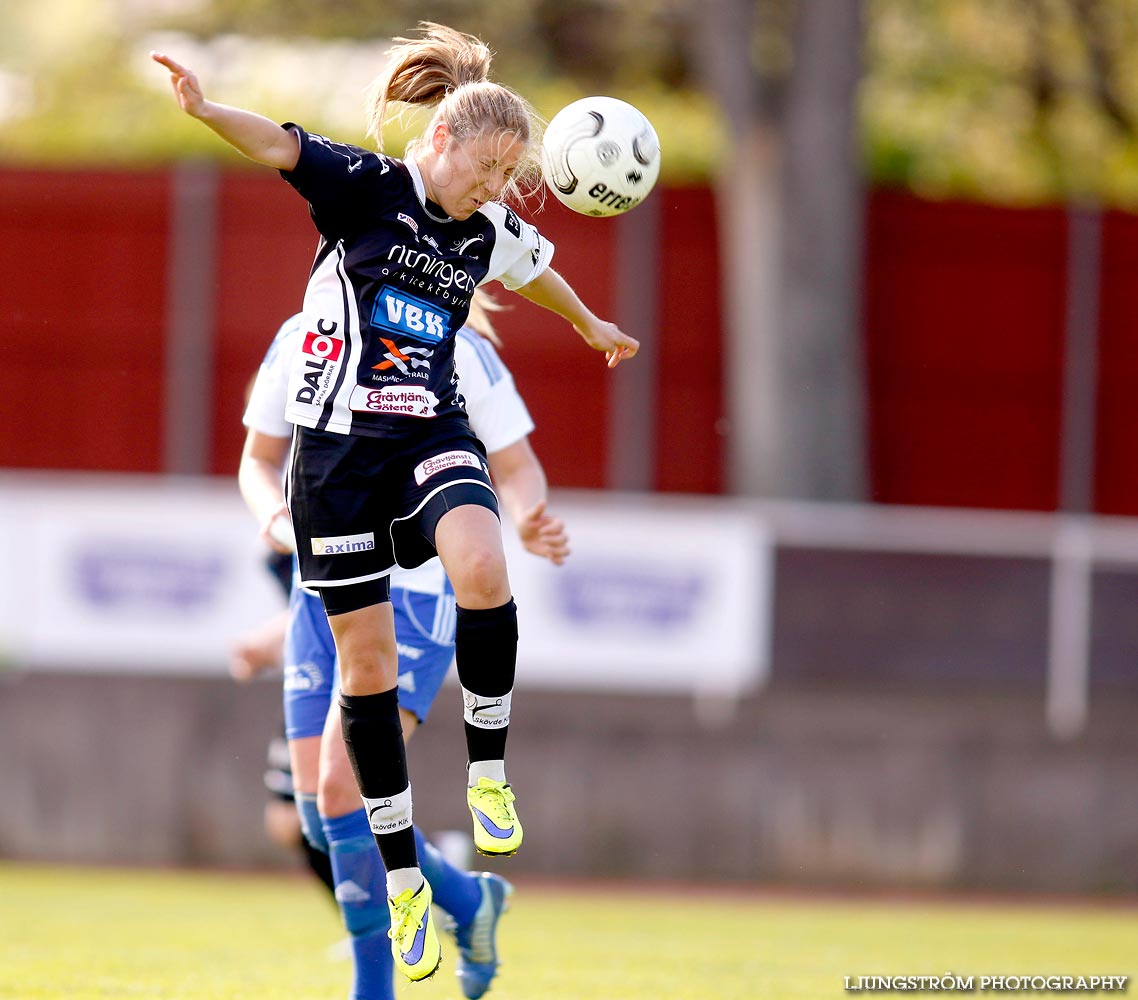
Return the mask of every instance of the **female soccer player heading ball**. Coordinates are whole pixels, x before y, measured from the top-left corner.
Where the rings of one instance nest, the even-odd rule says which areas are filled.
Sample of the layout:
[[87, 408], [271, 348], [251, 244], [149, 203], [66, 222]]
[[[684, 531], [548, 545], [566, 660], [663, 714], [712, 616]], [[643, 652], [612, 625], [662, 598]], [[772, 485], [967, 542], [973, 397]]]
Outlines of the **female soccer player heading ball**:
[[276, 169], [306, 200], [321, 238], [302, 304], [306, 332], [290, 373], [287, 417], [297, 428], [287, 482], [303, 587], [319, 591], [332, 626], [341, 673], [343, 735], [386, 870], [395, 966], [413, 981], [431, 976], [441, 959], [428, 886], [419, 869], [413, 832], [411, 794], [396, 694], [397, 656], [387, 578], [394, 566], [415, 567], [437, 552], [456, 591], [456, 664], [463, 696], [468, 755], [468, 796], [477, 848], [486, 854], [512, 855], [523, 836], [503, 766], [516, 659], [517, 618], [505, 564], [497, 506], [481, 444], [470, 430], [453, 371], [454, 334], [463, 324], [474, 288], [493, 280], [568, 319], [589, 346], [605, 353], [610, 368], [637, 352], [638, 342], [590, 311], [564, 279], [549, 267], [553, 247], [501, 201], [540, 178], [537, 120], [523, 98], [488, 79], [491, 53], [481, 40], [427, 21], [414, 39], [397, 39], [373, 93], [369, 133], [382, 151], [382, 129], [395, 103], [435, 107], [424, 133], [401, 160], [315, 135], [292, 123], [281, 126], [255, 113], [206, 100], [195, 74], [163, 53], [151, 56], [168, 69], [179, 106], [248, 157]]

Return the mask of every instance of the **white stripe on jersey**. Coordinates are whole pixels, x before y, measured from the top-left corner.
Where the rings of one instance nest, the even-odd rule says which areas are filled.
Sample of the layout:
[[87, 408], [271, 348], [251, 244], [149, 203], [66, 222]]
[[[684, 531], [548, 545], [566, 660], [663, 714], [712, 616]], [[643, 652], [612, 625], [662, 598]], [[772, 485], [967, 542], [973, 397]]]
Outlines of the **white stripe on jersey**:
[[[358, 311], [358, 295], [352, 286], [346, 270], [343, 243], [339, 242], [336, 247], [336, 257], [335, 272], [338, 279], [336, 290], [341, 297], [344, 307], [344, 325], [347, 350], [339, 389], [336, 395], [333, 409], [329, 419], [320, 425], [325, 429], [335, 430], [333, 422], [342, 422], [345, 431], [350, 431], [352, 420], [352, 412], [349, 405], [349, 399], [355, 387], [356, 379], [357, 359], [363, 354], [363, 333]], [[308, 295], [306, 291], [305, 304], [307, 313]], [[311, 281], [308, 287], [312, 289]]]
[[[466, 342], [474, 351], [475, 355], [480, 363], [490, 385], [494, 385], [503, 378], [506, 373], [504, 365], [498, 357], [489, 341], [468, 327], [464, 327], [458, 331], [457, 336]], [[461, 376], [460, 378], [460, 392], [461, 390]]]
[[[343, 243], [337, 243], [318, 264], [309, 281], [303, 303], [304, 326], [300, 344], [293, 354], [286, 403], [286, 416], [293, 423], [340, 433], [350, 433], [353, 415], [347, 402], [356, 385], [356, 369], [363, 350], [363, 338], [358, 313], [357, 296], [345, 269]], [[339, 356], [326, 352], [317, 356], [305, 351], [307, 337], [313, 333], [341, 342]], [[329, 329], [325, 318], [340, 317]]]
[[303, 316], [295, 314], [280, 326], [258, 370], [243, 416], [243, 423], [247, 428], [270, 437], [287, 438], [292, 436], [293, 425], [285, 419], [288, 379], [292, 368], [291, 359], [300, 341]]
[[[393, 592], [393, 600], [401, 601], [402, 609], [413, 626], [420, 634], [434, 642], [443, 645], [453, 642], [457, 613], [453, 591], [448, 586], [436, 595], [430, 606], [433, 610], [429, 621], [420, 620], [416, 607], [409, 598], [408, 594], [414, 592], [429, 596], [413, 587], [405, 586], [405, 581], [398, 578], [398, 573], [392, 575], [393, 591], [400, 588], [407, 593], [401, 597]], [[417, 571], [400, 571], [404, 573], [413, 573]], [[410, 637], [403, 637], [406, 642]]]
[[456, 605], [453, 595], [443, 595], [436, 600], [435, 617], [430, 637], [437, 643], [444, 644], [452, 640], [456, 624]]

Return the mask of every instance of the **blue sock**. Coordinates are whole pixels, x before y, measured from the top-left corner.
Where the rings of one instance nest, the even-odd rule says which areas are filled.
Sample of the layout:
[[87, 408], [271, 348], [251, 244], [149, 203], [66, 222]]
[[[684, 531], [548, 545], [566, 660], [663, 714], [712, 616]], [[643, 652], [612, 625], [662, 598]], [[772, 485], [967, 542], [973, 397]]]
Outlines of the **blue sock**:
[[295, 793], [294, 800], [299, 815], [302, 833], [310, 845], [323, 854], [329, 854], [329, 845], [322, 824], [322, 819], [318, 811], [316, 795], [307, 793]]
[[365, 812], [362, 808], [343, 817], [323, 817], [323, 829], [327, 839], [336, 885], [336, 896], [346, 927], [351, 935], [354, 964], [354, 977], [351, 995], [352, 1000], [394, 1000], [394, 966], [388, 934], [390, 919], [386, 894], [386, 874]]
[[434, 902], [452, 917], [460, 927], [472, 921], [482, 900], [482, 890], [477, 877], [450, 864], [434, 846], [428, 842], [417, 826], [414, 831], [420, 867], [431, 887]]
[[391, 941], [385, 928], [366, 934], [352, 935], [352, 948], [354, 973], [350, 1000], [395, 1000], [394, 967], [391, 949]]

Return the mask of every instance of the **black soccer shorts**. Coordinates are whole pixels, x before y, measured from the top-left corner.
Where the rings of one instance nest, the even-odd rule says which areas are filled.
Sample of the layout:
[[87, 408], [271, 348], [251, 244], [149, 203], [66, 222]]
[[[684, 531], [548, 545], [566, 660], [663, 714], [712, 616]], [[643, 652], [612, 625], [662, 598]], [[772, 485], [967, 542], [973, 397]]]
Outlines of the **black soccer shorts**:
[[363, 582], [383, 577], [399, 566], [412, 569], [435, 555], [434, 528], [445, 511], [464, 504], [477, 504], [499, 514], [484, 447], [463, 419], [450, 419], [425, 427], [421, 434], [400, 440], [359, 435], [347, 435], [298, 427], [294, 436], [287, 485], [288, 503], [296, 537], [301, 586], [312, 589]]

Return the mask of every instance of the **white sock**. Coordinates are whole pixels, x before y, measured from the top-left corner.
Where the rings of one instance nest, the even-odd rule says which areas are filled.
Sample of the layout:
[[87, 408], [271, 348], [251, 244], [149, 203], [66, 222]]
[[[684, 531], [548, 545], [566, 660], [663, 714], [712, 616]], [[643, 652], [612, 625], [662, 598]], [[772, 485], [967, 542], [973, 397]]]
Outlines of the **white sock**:
[[478, 782], [479, 778], [484, 777], [500, 782], [505, 782], [504, 760], [488, 760], [468, 763], [468, 787], [474, 787]]
[[395, 869], [387, 873], [387, 891], [389, 898], [394, 899], [401, 893], [409, 889], [415, 894], [425, 881], [421, 871], [418, 867], [407, 868]]

